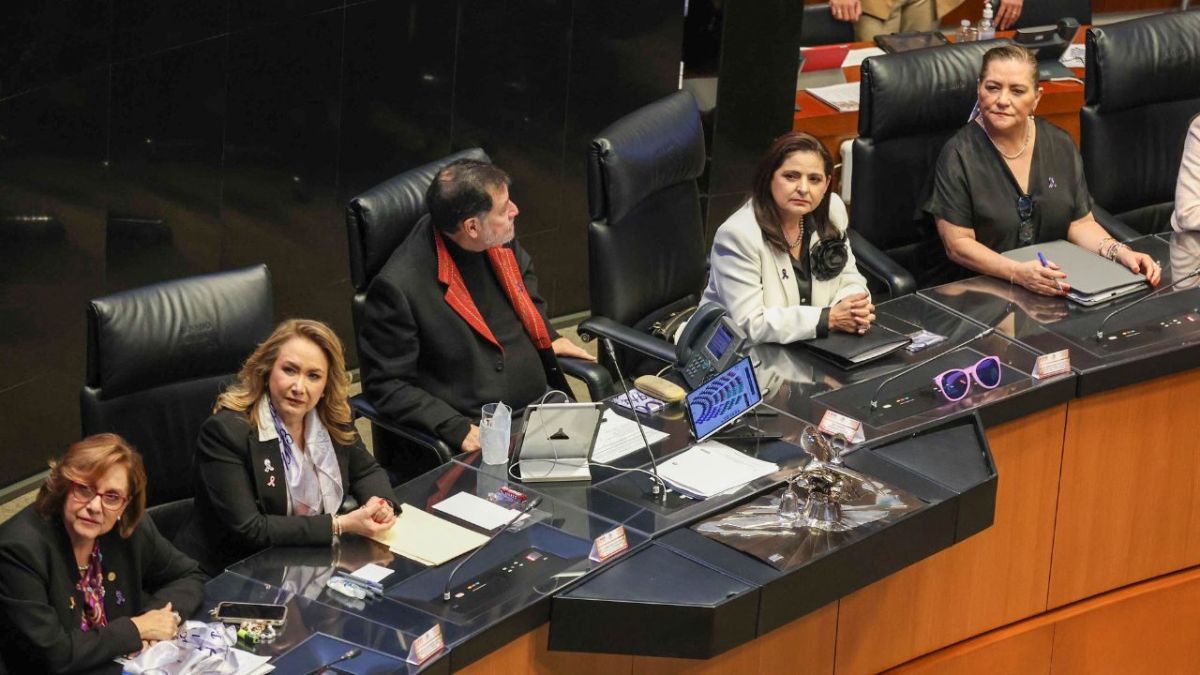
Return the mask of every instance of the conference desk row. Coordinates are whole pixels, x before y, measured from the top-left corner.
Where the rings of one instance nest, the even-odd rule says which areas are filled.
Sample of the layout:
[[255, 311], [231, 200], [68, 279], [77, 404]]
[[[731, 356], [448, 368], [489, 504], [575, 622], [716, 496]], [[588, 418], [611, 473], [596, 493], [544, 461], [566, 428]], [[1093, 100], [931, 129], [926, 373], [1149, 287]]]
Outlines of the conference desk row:
[[[755, 672], [869, 673], [892, 668], [923, 672], [1194, 672], [1200, 669], [1200, 527], [1200, 417], [1190, 412], [1200, 390], [1200, 293], [1190, 280], [1110, 318], [1112, 310], [1135, 303], [1145, 292], [1092, 309], [1032, 294], [993, 279], [973, 278], [880, 304], [878, 322], [902, 333], [925, 329], [947, 339], [916, 353], [900, 352], [856, 370], [842, 371], [796, 346], [756, 346], [757, 375], [775, 414], [758, 418], [756, 425], [783, 438], [735, 446], [779, 465], [782, 471], [710, 500], [650, 499], [645, 475], [621, 469], [648, 468], [643, 451], [626, 456], [613, 468], [595, 467], [591, 483], [520, 485], [503, 467], [480, 466], [478, 455], [465, 455], [396, 489], [396, 500], [423, 510], [459, 491], [485, 496], [508, 484], [543, 499], [527, 527], [505, 532], [449, 580], [451, 564], [424, 568], [368, 541], [351, 538], [335, 549], [271, 549], [236, 564], [208, 585], [209, 603], [232, 599], [285, 602], [294, 608], [286, 632], [263, 651], [307, 669], [360, 644], [370, 665], [342, 664], [347, 672], [427, 671], [580, 673]], [[798, 444], [804, 428], [830, 410], [861, 420], [867, 438], [844, 458], [848, 468], [891, 490], [894, 515], [841, 532], [798, 531], [788, 559], [771, 563], [753, 543], [712, 534], [755, 508], [774, 510], [784, 477], [809, 460]], [[932, 373], [973, 363], [984, 355], [998, 355], [1004, 367], [996, 389], [975, 388], [961, 402], [947, 403], [928, 386]], [[1200, 236], [1161, 235], [1132, 242], [1163, 265], [1165, 285], [1200, 266]], [[335, 568], [354, 570], [368, 561], [392, 568], [382, 600], [355, 600], [332, 593], [323, 584]], [[668, 458], [689, 444], [679, 412], [668, 408], [643, 419], [669, 435], [652, 449]], [[421, 666], [402, 665], [414, 638], [439, 625], [447, 648]], [[603, 564], [591, 557], [593, 539], [621, 526], [630, 549]], [[1038, 355], [1070, 349], [1072, 372], [1040, 380], [1031, 376]], [[911, 365], [915, 370], [884, 384], [884, 380]], [[448, 581], [453, 600], [441, 602]]]

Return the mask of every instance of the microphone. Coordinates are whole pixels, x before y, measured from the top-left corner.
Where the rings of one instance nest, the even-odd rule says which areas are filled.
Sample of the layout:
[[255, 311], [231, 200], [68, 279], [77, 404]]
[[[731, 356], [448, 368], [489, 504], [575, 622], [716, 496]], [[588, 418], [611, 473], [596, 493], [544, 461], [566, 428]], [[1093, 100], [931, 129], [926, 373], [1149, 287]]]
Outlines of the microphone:
[[651, 487], [650, 495], [654, 497], [663, 496], [665, 484], [658, 473], [656, 459], [647, 440], [642, 423], [633, 402], [627, 382], [621, 372], [612, 342], [607, 338], [601, 338], [612, 361], [623, 390], [631, 412], [632, 412], [646, 451], [649, 456], [654, 481]]
[[485, 542], [470, 553], [454, 567], [447, 579], [442, 596], [444, 602], [448, 602], [451, 597], [450, 590], [453, 578], [462, 566], [490, 544], [520, 518], [538, 505], [542, 501], [540, 496], [531, 499], [511, 518], [485, 541]]
[[887, 378], [877, 387], [870, 401], [870, 409], [873, 411], [878, 408], [878, 398], [881, 391], [885, 385], [908, 373], [913, 371], [943, 356], [963, 348], [975, 340], [985, 337], [995, 331], [993, 327], [987, 329], [952, 348], [915, 364], [898, 372]]
[[361, 653], [361, 649], [354, 648], [349, 650], [340, 656], [312, 670], [308, 671], [305, 675], [316, 675], [329, 668], [339, 663], [357, 658]]
[[1101, 322], [1096, 332], [1095, 336], [1097, 341], [1103, 340], [1105, 336], [1103, 329], [1105, 325], [1113, 316], [1139, 304], [1144, 301], [1156, 296], [1164, 291], [1168, 290], [1185, 281], [1200, 274], [1200, 265], [1197, 268], [1169, 284], [1160, 288], [1156, 289], [1152, 292], [1132, 302], [1109, 313]]

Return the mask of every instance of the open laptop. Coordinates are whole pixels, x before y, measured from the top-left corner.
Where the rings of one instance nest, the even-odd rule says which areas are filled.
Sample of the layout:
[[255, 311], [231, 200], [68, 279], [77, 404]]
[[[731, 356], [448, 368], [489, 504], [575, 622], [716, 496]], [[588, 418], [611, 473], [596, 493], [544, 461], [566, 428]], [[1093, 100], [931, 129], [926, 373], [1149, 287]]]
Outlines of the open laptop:
[[517, 456], [522, 481], [526, 483], [560, 481], [586, 481], [591, 479], [589, 463], [604, 409], [597, 402], [530, 405], [525, 414], [525, 430]]
[[1070, 287], [1067, 298], [1084, 306], [1094, 306], [1146, 288], [1148, 284], [1144, 276], [1132, 272], [1125, 266], [1102, 257], [1093, 252], [1066, 241], [1057, 240], [1010, 250], [1002, 255], [1019, 263], [1037, 260], [1039, 251], [1050, 261], [1056, 263], [1067, 276], [1067, 281]]
[[689, 424], [696, 442], [704, 441], [723, 429], [743, 415], [762, 403], [763, 397], [758, 386], [750, 357], [743, 357], [728, 368], [688, 393], [686, 399], [686, 407]]

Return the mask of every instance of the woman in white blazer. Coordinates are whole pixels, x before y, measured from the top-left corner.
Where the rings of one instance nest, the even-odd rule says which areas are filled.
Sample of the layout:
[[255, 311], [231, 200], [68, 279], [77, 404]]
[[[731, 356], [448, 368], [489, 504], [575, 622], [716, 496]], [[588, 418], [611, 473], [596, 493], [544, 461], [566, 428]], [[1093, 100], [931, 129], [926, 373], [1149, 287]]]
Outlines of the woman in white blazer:
[[775, 140], [757, 167], [750, 200], [724, 222], [717, 231], [710, 255], [710, 277], [701, 303], [720, 303], [752, 343], [788, 343], [826, 336], [830, 330], [864, 334], [875, 318], [865, 278], [859, 273], [846, 236], [848, 218], [844, 203], [829, 190], [833, 166], [831, 155], [817, 139], [805, 133], [791, 132]]

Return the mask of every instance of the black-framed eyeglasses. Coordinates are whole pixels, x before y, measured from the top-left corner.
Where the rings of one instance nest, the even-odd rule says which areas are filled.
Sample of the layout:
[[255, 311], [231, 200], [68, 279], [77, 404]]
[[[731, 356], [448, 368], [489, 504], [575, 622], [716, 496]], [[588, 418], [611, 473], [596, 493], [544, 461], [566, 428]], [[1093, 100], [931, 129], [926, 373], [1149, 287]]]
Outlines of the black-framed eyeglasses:
[[1034, 208], [1034, 201], [1032, 196], [1026, 193], [1019, 196], [1017, 200], [1017, 209], [1020, 220], [1020, 225], [1018, 233], [1018, 240], [1021, 245], [1028, 245], [1034, 243], [1034, 229], [1032, 221], [1032, 217]]
[[110, 511], [119, 509], [124, 505], [129, 498], [116, 492], [109, 492], [99, 493], [92, 487], [82, 483], [76, 482], [72, 482], [71, 489], [71, 494], [77, 499], [84, 503], [89, 503], [98, 495], [100, 498], [102, 507]]

